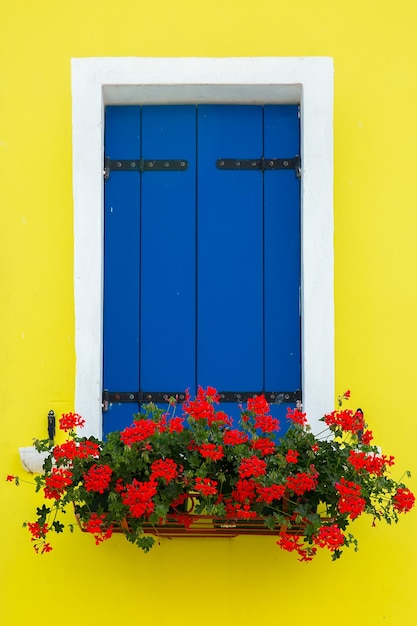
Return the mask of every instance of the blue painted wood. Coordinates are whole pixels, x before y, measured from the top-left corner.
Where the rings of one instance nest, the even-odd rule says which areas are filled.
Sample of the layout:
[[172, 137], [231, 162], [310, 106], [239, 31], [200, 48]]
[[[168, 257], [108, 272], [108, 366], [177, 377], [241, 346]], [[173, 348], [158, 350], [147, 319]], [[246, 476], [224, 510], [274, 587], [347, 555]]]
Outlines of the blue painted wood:
[[[104, 356], [103, 379], [104, 388], [116, 391], [123, 390], [137, 389], [139, 372], [139, 291], [138, 272], [139, 268], [140, 194], [140, 176], [138, 172], [113, 172], [105, 187], [104, 233], [104, 314], [103, 319], [104, 331]], [[140, 154], [140, 107], [106, 107], [106, 118], [105, 148], [107, 156], [124, 159], [137, 158]], [[119, 428], [118, 422], [130, 421], [135, 408], [130, 405], [113, 405], [105, 417], [104, 430], [108, 432]]]
[[141, 282], [141, 308], [140, 331], [141, 343], [140, 366], [140, 389], [147, 391], [184, 391], [188, 386], [194, 394], [195, 364], [196, 223], [196, 106], [145, 106], [142, 111], [142, 153], [145, 159], [183, 159], [188, 161], [188, 169], [184, 171], [145, 172], [142, 176]]
[[262, 156], [262, 107], [205, 105], [198, 108], [198, 289], [197, 320], [198, 332], [197, 359], [197, 379], [202, 386], [209, 384], [224, 390], [246, 391], [263, 388], [263, 301], [262, 278], [263, 253], [262, 196], [262, 173], [258, 171], [242, 171], [218, 170], [214, 166], [218, 158], [253, 158]]
[[[112, 158], [185, 159], [190, 163], [187, 172], [112, 173], [106, 184], [105, 229], [106, 263], [105, 286], [105, 386], [112, 390], [172, 391], [211, 385], [224, 390], [294, 390], [301, 387], [299, 291], [300, 273], [300, 234], [299, 183], [293, 171], [238, 171], [216, 170], [215, 163], [218, 158], [294, 157], [299, 151], [298, 106], [238, 106], [204, 105], [198, 106], [108, 107], [106, 114], [106, 155]], [[114, 405], [105, 416], [105, 432], [122, 428], [130, 422], [136, 405]], [[286, 431], [285, 406], [272, 406], [272, 414], [281, 420], [282, 432]], [[237, 405], [219, 405], [237, 420], [240, 412]]]
[[[265, 295], [265, 389], [301, 389], [300, 271], [300, 182], [292, 171], [281, 171], [266, 171], [264, 175], [264, 211]], [[283, 158], [300, 154], [298, 106], [264, 106], [264, 149], [267, 156]]]

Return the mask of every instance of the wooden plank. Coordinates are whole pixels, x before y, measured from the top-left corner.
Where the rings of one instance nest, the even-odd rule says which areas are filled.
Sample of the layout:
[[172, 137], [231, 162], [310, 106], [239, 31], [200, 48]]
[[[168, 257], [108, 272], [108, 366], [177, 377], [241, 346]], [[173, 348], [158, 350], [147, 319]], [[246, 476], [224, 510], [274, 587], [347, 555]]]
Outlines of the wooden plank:
[[[114, 390], [133, 389], [137, 388], [139, 367], [138, 350], [139, 285], [138, 281], [139, 253], [138, 247], [140, 226], [140, 176], [138, 172], [113, 172], [105, 184], [105, 201], [104, 230], [105, 234], [104, 295], [104, 369], [103, 374], [104, 388]], [[117, 107], [113, 106], [106, 109], [105, 143], [106, 155], [117, 158], [137, 158], [140, 154], [140, 107]], [[104, 414], [104, 432], [121, 428], [119, 424], [130, 423], [132, 414], [135, 410], [134, 405], [114, 405], [108, 413]]]
[[[265, 389], [286, 389], [295, 390], [301, 388], [300, 295], [300, 182], [296, 177], [294, 171], [284, 171], [266, 171], [264, 175], [264, 188], [265, 296]], [[299, 130], [298, 107], [294, 105], [284, 106], [264, 106], [264, 148], [266, 157], [286, 158], [299, 154]]]
[[216, 159], [232, 157], [249, 158], [262, 156], [262, 107], [207, 105], [198, 108], [198, 284], [197, 325], [198, 330], [197, 369], [198, 382], [204, 386], [210, 384], [220, 389], [241, 391], [262, 388], [263, 310], [262, 273], [263, 256], [262, 199], [262, 173], [258, 171], [221, 171], [215, 168]]
[[140, 388], [145, 391], [184, 391], [188, 386], [194, 394], [195, 364], [195, 345], [196, 237], [196, 106], [147, 106], [142, 108], [142, 156], [146, 159], [184, 159], [189, 162], [187, 171], [145, 172], [142, 176], [141, 270], [140, 365]]

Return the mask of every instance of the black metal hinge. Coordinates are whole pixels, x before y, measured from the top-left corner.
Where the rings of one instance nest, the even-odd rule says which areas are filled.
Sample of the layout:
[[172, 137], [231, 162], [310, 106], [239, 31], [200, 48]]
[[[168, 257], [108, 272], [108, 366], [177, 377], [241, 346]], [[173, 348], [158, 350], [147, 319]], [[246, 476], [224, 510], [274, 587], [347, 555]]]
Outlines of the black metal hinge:
[[171, 397], [175, 398], [176, 402], [180, 403], [184, 402], [186, 396], [184, 391], [180, 392], [115, 392], [104, 390], [102, 394], [102, 402], [104, 411], [108, 410], [109, 404], [128, 403], [134, 403], [138, 404], [147, 403], [168, 403]]
[[284, 159], [276, 158], [272, 158], [268, 159], [263, 157], [256, 159], [241, 159], [221, 158], [216, 161], [216, 167], [221, 170], [258, 170], [262, 171], [275, 170], [294, 170], [297, 178], [301, 178], [301, 160], [299, 156], [295, 156], [294, 158], [288, 158]]
[[[103, 411], [107, 411], [110, 404], [127, 403], [134, 403], [138, 404], [147, 403], [152, 403], [156, 404], [169, 402], [170, 398], [174, 398], [178, 404], [185, 401], [186, 396], [185, 392], [145, 392], [141, 391], [137, 392], [116, 392], [104, 390], [102, 394], [102, 401]], [[245, 402], [254, 396], [263, 394], [268, 402], [272, 404], [292, 403], [301, 402], [302, 396], [300, 390], [290, 392], [286, 391], [230, 392], [222, 391], [218, 392], [220, 402], [227, 402], [236, 403]]]
[[266, 400], [271, 404], [294, 403], [301, 402], [302, 397], [300, 389], [295, 391], [276, 391], [230, 392], [226, 392], [220, 391], [219, 394], [220, 402], [247, 402], [247, 400], [255, 396], [264, 395]]
[[161, 160], [146, 160], [142, 159], [132, 160], [114, 160], [109, 157], [105, 157], [104, 174], [105, 179], [109, 179], [111, 171], [137, 171], [141, 172], [164, 171], [185, 171], [188, 167], [188, 160], [182, 160], [169, 159]]

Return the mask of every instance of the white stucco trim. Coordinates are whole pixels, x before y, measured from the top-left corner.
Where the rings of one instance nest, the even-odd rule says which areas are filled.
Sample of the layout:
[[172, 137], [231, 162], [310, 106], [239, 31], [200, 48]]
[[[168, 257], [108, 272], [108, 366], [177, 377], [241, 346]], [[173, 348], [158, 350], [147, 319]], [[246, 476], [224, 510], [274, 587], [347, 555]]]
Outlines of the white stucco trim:
[[251, 57], [247, 58], [85, 58], [72, 60], [73, 142], [74, 248], [76, 376], [75, 408], [86, 420], [85, 433], [101, 437], [102, 349], [103, 206], [103, 154], [104, 108], [106, 104], [237, 103], [300, 103], [301, 116], [302, 187], [301, 192], [302, 228], [302, 341], [303, 403], [315, 431], [318, 427], [317, 419], [334, 406], [334, 297], [333, 274], [333, 63], [331, 58], [308, 57], [304, 58]]

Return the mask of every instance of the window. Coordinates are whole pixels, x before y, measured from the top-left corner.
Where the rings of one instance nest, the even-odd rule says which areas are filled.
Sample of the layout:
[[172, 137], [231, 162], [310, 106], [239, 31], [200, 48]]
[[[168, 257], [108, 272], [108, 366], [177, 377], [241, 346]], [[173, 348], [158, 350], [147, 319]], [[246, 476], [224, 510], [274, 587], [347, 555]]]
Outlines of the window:
[[333, 404], [334, 395], [333, 242], [333, 207], [332, 130], [333, 72], [331, 60], [319, 58], [159, 59], [74, 59], [72, 68], [75, 273], [76, 346], [76, 409], [86, 418], [86, 429], [89, 434], [101, 436], [103, 263], [103, 145], [104, 111], [106, 105], [195, 104], [300, 104], [302, 177], [301, 188], [301, 292], [302, 314], [302, 385], [304, 406], [312, 422]]

